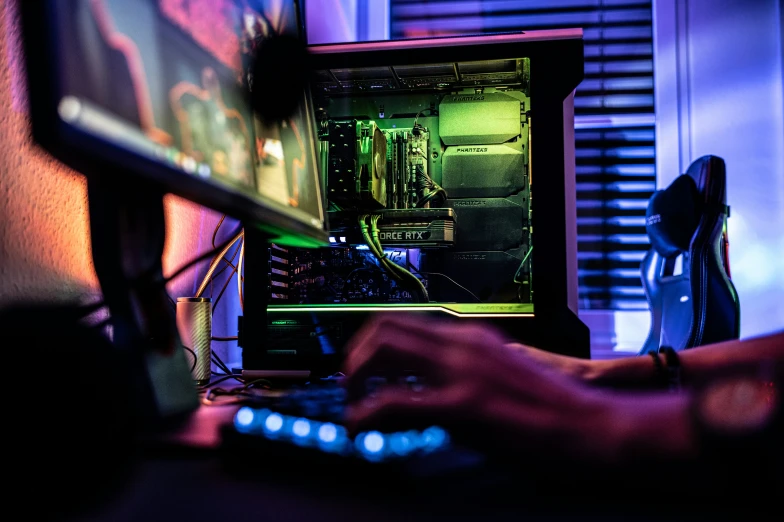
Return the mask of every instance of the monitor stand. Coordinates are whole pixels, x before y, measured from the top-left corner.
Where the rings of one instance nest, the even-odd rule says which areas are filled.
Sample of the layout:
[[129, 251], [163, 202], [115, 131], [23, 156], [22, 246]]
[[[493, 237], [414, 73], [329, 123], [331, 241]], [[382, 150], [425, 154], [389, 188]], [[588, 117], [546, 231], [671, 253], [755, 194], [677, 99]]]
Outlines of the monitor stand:
[[184, 420], [200, 405], [199, 399], [176, 328], [175, 309], [166, 291], [162, 265], [162, 258], [165, 240], [165, 221], [162, 189], [134, 179], [133, 183], [122, 182], [133, 177], [117, 173], [113, 176], [88, 177], [88, 198], [92, 257], [105, 304], [109, 309], [113, 343], [130, 367], [135, 405], [142, 426], [158, 431]]

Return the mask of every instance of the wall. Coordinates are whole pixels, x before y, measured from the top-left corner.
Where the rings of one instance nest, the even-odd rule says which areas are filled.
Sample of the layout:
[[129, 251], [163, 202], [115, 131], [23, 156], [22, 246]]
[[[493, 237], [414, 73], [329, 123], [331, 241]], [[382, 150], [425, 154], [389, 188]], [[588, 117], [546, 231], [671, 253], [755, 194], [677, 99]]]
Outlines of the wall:
[[[0, 185], [0, 306], [21, 299], [63, 300], [68, 299], [97, 300], [100, 292], [92, 265], [87, 207], [86, 185], [81, 175], [63, 166], [31, 142], [26, 107], [26, 89], [16, 0], [5, 0], [2, 5], [0, 39]], [[167, 240], [164, 258], [164, 272], [169, 273], [202, 251], [208, 250], [212, 233], [220, 214], [172, 196], [166, 196]], [[214, 330], [217, 335], [236, 335], [236, 292], [226, 293], [226, 313], [216, 314]], [[169, 289], [172, 296], [192, 295], [203, 267], [184, 273]], [[225, 361], [239, 361], [239, 355], [235, 345], [223, 343], [218, 352]], [[228, 223], [226, 230], [234, 228], [234, 223]]]
[[719, 155], [726, 161], [728, 184], [730, 261], [732, 276], [741, 302], [741, 337], [749, 337], [784, 328], [784, 172], [784, 100], [782, 48], [782, 2], [778, 0], [656, 0], [654, 4], [657, 184], [665, 187], [694, 160], [705, 154]]
[[0, 298], [3, 302], [26, 297], [48, 299], [73, 297], [84, 292], [98, 292], [90, 257], [85, 185], [81, 178], [40, 151], [29, 140], [22, 58], [19, 43], [19, 29], [13, 2], [5, 2], [3, 9], [3, 24], [0, 39], [0, 127], [0, 221], [0, 289]]
[[389, 0], [304, 0], [305, 23], [307, 30], [307, 40], [309, 44], [317, 44], [389, 39], [390, 28], [389, 7]]

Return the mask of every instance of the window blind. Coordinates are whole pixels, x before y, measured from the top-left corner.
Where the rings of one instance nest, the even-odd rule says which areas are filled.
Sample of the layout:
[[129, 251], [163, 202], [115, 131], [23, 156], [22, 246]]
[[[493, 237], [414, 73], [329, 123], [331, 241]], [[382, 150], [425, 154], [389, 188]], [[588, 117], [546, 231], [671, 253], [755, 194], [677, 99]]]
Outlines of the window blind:
[[648, 309], [640, 279], [639, 265], [649, 245], [644, 225], [646, 203], [655, 189], [652, 2], [624, 0], [390, 0], [391, 37], [395, 39], [430, 36], [580, 27], [584, 32], [585, 54], [585, 79], [577, 89], [575, 99], [575, 128], [579, 285], [580, 307], [584, 309]]

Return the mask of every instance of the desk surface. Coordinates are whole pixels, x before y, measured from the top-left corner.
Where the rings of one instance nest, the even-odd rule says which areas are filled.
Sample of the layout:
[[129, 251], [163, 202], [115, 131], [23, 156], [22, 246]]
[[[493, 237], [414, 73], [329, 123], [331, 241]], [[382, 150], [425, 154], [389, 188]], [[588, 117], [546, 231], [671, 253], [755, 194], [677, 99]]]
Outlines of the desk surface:
[[226, 472], [218, 459], [210, 457], [180, 457], [147, 459], [139, 468], [131, 484], [106, 508], [97, 513], [77, 519], [85, 522], [222, 521], [237, 522], [247, 520], [261, 521], [364, 522], [455, 520], [472, 520], [580, 521], [589, 520], [614, 521], [661, 521], [770, 520], [769, 515], [757, 514], [753, 505], [736, 513], [725, 509], [718, 511], [709, 505], [688, 507], [659, 505], [656, 500], [665, 494], [652, 488], [649, 503], [629, 504], [611, 494], [604, 498], [588, 500], [550, 498], [545, 500], [530, 498], [524, 490], [500, 503], [497, 499], [470, 498], [457, 493], [451, 498], [428, 499], [406, 497], [391, 487], [382, 495], [371, 498], [360, 496], [348, 488], [338, 492], [334, 487], [321, 489], [311, 485], [280, 482], [259, 468], [257, 478], [243, 478]]
[[232, 421], [234, 415], [239, 408], [236, 404], [227, 403], [227, 404], [202, 405], [183, 425], [172, 431], [160, 436], [161, 440], [175, 445], [178, 444], [187, 447], [204, 450], [217, 450], [220, 445], [220, 430], [221, 426]]
[[[651, 521], [660, 520], [751, 520], [755, 519], [755, 505], [742, 507], [736, 516], [725, 506], [696, 505], [689, 508], [663, 504], [666, 494], [653, 484], [639, 486], [651, 490], [643, 502], [629, 501], [615, 491], [591, 497], [570, 495], [540, 496], [521, 485], [497, 496], [487, 489], [465, 487], [432, 495], [426, 490], [413, 495], [401, 484], [388, 481], [373, 483], [378, 477], [353, 477], [363, 483], [364, 493], [343, 478], [339, 468], [315, 481], [306, 467], [284, 478], [276, 469], [265, 468], [263, 460], [238, 474], [226, 466], [220, 443], [220, 427], [231, 420], [239, 405], [201, 406], [183, 427], [161, 439], [164, 444], [148, 450], [124, 488], [105, 506], [98, 511], [74, 519], [88, 522], [163, 521], [193, 520], [206, 522], [255, 520], [262, 521], [367, 522], [443, 520], [520, 520], [537, 521], [598, 519]], [[525, 466], [520, 466], [521, 478], [526, 472]]]

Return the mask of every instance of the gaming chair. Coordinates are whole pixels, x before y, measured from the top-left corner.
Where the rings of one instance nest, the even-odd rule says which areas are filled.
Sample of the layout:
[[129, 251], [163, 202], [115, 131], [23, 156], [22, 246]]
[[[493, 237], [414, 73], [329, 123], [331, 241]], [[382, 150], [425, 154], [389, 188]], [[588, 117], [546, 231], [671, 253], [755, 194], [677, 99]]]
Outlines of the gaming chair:
[[[737, 294], [730, 277], [727, 230], [726, 225], [730, 210], [726, 203], [726, 171], [724, 159], [707, 154], [697, 159], [665, 189], [657, 191], [650, 198], [646, 215], [646, 229], [652, 247], [641, 262], [641, 278], [651, 314], [651, 328], [640, 354], [659, 351], [661, 346], [669, 346], [677, 351], [711, 343], [739, 338], [740, 322], [740, 306]], [[682, 271], [676, 274], [676, 267], [679, 256], [682, 261]]]

